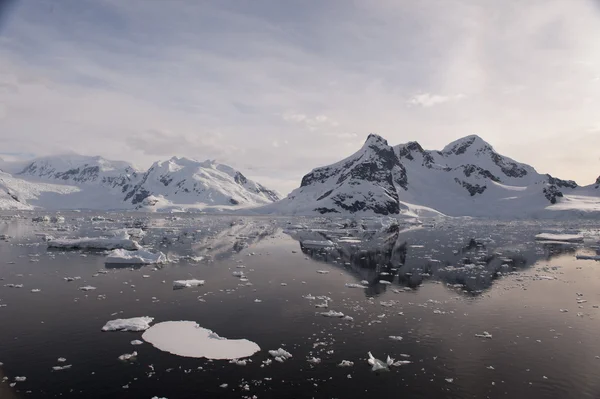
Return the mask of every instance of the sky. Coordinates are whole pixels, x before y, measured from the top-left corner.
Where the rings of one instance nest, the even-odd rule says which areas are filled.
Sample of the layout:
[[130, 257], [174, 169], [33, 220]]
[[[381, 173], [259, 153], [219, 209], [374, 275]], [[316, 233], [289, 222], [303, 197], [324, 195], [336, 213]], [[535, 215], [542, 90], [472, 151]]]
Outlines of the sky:
[[417, 140], [426, 149], [440, 149], [459, 137], [477, 133], [499, 152], [535, 167], [538, 171], [589, 185], [600, 175], [600, 4], [599, 0], [218, 0], [0, 0], [0, 157], [10, 160], [72, 152], [128, 161], [141, 168], [172, 156], [217, 160], [284, 194], [299, 186], [300, 178], [314, 168], [338, 161], [359, 149], [370, 132], [382, 135], [393, 145]]

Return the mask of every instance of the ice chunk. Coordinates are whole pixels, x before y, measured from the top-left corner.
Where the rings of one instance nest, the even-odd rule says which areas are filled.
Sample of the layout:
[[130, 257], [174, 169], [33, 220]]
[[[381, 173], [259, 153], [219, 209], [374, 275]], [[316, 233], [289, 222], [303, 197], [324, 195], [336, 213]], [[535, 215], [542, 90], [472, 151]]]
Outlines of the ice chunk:
[[354, 362], [346, 360], [342, 360], [340, 364], [338, 364], [338, 367], [352, 367], [354, 364]]
[[134, 346], [141, 345], [143, 344], [143, 341], [138, 340], [134, 340], [129, 343], [132, 345], [136, 345]]
[[546, 241], [551, 241], [572, 242], [583, 242], [584, 237], [580, 235], [570, 234], [559, 234], [543, 233], [535, 236], [535, 240]]
[[137, 353], [135, 350], [133, 353], [129, 354], [124, 354], [120, 356], [119, 357], [118, 359], [122, 361], [128, 361], [135, 360], [136, 356], [137, 358]]
[[329, 312], [322, 312], [320, 313], [322, 316], [336, 318], [342, 318], [345, 316], [342, 312], [338, 312], [331, 310], [327, 311]]
[[368, 362], [372, 367], [372, 371], [389, 371], [389, 366], [393, 364], [393, 359], [391, 359], [388, 355], [387, 362], [384, 362], [378, 359], [374, 358], [374, 356], [370, 353], [372, 352], [368, 352]]
[[403, 337], [399, 336], [389, 336], [389, 338], [396, 341], [400, 341], [403, 340]]
[[56, 239], [48, 241], [48, 248], [74, 249], [96, 249], [111, 250], [116, 249], [137, 250], [142, 248], [137, 242], [130, 239], [128, 235], [126, 239], [124, 236], [110, 237], [104, 238], [100, 237], [94, 238], [86, 237], [71, 239], [66, 238]]
[[317, 270], [317, 273], [320, 274], [327, 274], [330, 272], [327, 270]]
[[191, 279], [189, 280], [177, 280], [173, 282], [173, 289], [180, 289], [201, 286], [205, 284], [205, 280]]
[[349, 288], [367, 288], [369, 287], [361, 284], [351, 283], [346, 283], [345, 286]]
[[593, 260], [600, 261], [600, 255], [578, 255], [577, 254], [576, 259], [581, 260]]
[[492, 337], [492, 336], [489, 332], [485, 331], [481, 334], [475, 334], [476, 337], [491, 339]]
[[[292, 354], [288, 352], [281, 348], [277, 349], [279, 350], [269, 350], [269, 354], [273, 357], [278, 361], [281, 362], [292, 357]], [[282, 360], [278, 360], [278, 358], [280, 359]]]
[[52, 370], [55, 371], [60, 371], [69, 369], [73, 366], [71, 365], [65, 365], [63, 366], [56, 366], [52, 367]]
[[310, 248], [321, 248], [332, 247], [336, 245], [331, 241], [329, 240], [317, 241], [319, 240], [305, 240], [307, 241], [302, 241], [301, 244], [303, 247]]
[[312, 357], [307, 360], [308, 362], [314, 365], [321, 363], [321, 359], [320, 358]]
[[130, 251], [123, 249], [115, 249], [109, 253], [105, 259], [105, 263], [110, 264], [161, 264], [167, 262], [167, 258], [164, 253], [161, 252], [155, 253], [142, 249], [135, 251]]
[[197, 358], [220, 359], [239, 359], [250, 356], [259, 351], [260, 347], [254, 342], [244, 339], [228, 339], [221, 337], [212, 331], [201, 327], [196, 323], [192, 321], [169, 321], [156, 324], [147, 330], [142, 337], [145, 341], [151, 344], [160, 350], [180, 356]]
[[27, 378], [23, 376], [18, 376], [17, 378], [16, 376], [14, 380], [17, 382], [25, 382]]
[[146, 317], [138, 317], [126, 319], [120, 319], [112, 320], [106, 323], [102, 330], [103, 331], [142, 331], [146, 330], [150, 327], [150, 323], [154, 320], [154, 318], [145, 316]]
[[98, 288], [91, 286], [87, 285], [89, 286], [85, 286], [79, 287], [79, 290], [86, 291], [90, 291], [95, 290]]

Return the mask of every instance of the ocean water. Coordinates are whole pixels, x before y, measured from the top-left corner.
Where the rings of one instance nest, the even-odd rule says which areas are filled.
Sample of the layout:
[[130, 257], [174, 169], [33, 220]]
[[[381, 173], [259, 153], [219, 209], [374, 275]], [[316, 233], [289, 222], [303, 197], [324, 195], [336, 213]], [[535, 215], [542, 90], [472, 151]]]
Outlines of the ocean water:
[[[425, 398], [600, 398], [600, 262], [576, 259], [576, 254], [596, 254], [600, 238], [596, 224], [585, 222], [556, 223], [537, 221], [498, 222], [463, 219], [391, 223], [389, 219], [337, 220], [318, 218], [246, 218], [225, 216], [64, 213], [65, 223], [33, 222], [34, 213], [4, 214], [0, 220], [0, 235], [9, 236], [0, 242], [0, 386], [0, 398], [252, 398], [343, 398], [386, 397]], [[101, 332], [102, 327], [108, 320], [151, 315], [155, 321], [192, 320], [226, 338], [247, 338], [262, 347], [244, 367], [221, 360], [179, 357], [159, 350], [148, 343], [132, 347], [131, 340], [141, 340], [142, 332]], [[121, 228], [141, 228], [145, 233], [140, 244], [168, 254], [169, 264], [138, 267], [105, 265], [106, 252], [49, 250], [45, 241], [51, 237], [108, 236]], [[580, 243], [537, 242], [534, 235], [543, 232], [580, 233], [585, 239]], [[367, 353], [385, 361], [387, 356], [410, 363], [391, 367], [387, 372], [372, 372]], [[294, 356], [283, 363], [264, 364], [269, 350], [285, 348]], [[172, 281], [193, 278], [205, 280], [205, 286], [173, 290]], [[320, 315], [331, 310], [353, 317], [352, 321]], [[136, 359], [124, 363], [117, 357], [137, 350]], [[72, 365], [68, 370], [53, 371], [52, 366]], [[97, 288], [91, 292], [78, 289], [87, 284]], [[339, 367], [343, 359], [355, 363], [350, 367]], [[232, 275], [242, 270], [249, 282]], [[307, 362], [312, 357], [321, 359], [318, 365]], [[15, 383], [15, 377], [26, 377], [25, 381]], [[64, 277], [81, 277], [67, 283]], [[327, 301], [328, 308], [315, 307]]]

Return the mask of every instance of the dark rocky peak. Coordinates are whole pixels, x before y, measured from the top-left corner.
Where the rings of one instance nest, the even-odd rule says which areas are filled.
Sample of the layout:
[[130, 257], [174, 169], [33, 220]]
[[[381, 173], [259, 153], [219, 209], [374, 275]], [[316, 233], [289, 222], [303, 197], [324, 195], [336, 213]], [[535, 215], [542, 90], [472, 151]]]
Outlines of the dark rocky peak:
[[460, 155], [466, 153], [467, 151], [472, 152], [480, 152], [493, 151], [492, 146], [480, 137], [476, 135], [471, 135], [457, 140], [449, 144], [442, 150], [442, 154], [447, 155]]
[[600, 175], [596, 180], [595, 185], [595, 187], [597, 190], [600, 186]]
[[578, 187], [577, 183], [575, 181], [571, 180], [564, 180], [556, 178], [548, 174], [547, 173], [548, 180], [548, 184], [556, 186], [562, 188], [571, 188], [573, 189]]
[[415, 159], [415, 155], [420, 155], [423, 159], [423, 166], [430, 168], [435, 163], [433, 157], [429, 151], [424, 150], [422, 146], [416, 141], [412, 141], [405, 144], [397, 146], [397, 151], [399, 159], [406, 159], [412, 161]]
[[388, 146], [388, 141], [379, 135], [371, 133], [368, 136], [363, 147], [380, 146]]

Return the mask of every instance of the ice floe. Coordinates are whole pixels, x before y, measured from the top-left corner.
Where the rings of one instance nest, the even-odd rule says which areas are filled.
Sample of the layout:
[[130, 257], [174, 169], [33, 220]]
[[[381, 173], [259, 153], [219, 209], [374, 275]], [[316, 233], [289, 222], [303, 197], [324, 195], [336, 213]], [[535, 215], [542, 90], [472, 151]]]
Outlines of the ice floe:
[[545, 241], [549, 241], [572, 242], [583, 242], [584, 238], [583, 236], [576, 234], [558, 234], [546, 233], [542, 233], [535, 236], [535, 240]]
[[372, 366], [372, 371], [389, 371], [389, 366], [393, 365], [394, 361], [388, 355], [387, 362], [384, 362], [378, 359], [374, 358], [374, 356], [370, 353], [372, 352], [368, 352], [368, 364]]
[[102, 330], [103, 331], [142, 331], [146, 330], [150, 327], [150, 323], [155, 319], [151, 317], [143, 316], [145, 317], [138, 317], [126, 319], [118, 319], [112, 320], [106, 323]]
[[173, 289], [180, 289], [201, 286], [205, 284], [205, 280], [192, 279], [188, 279], [190, 280], [177, 280], [173, 282]]
[[105, 259], [105, 263], [110, 264], [161, 264], [167, 262], [167, 258], [164, 253], [160, 252], [155, 253], [142, 249], [135, 251], [131, 251], [124, 249], [114, 249], [109, 253]]
[[212, 331], [201, 327], [195, 322], [191, 321], [169, 321], [156, 324], [144, 332], [142, 338], [160, 350], [184, 357], [215, 359], [239, 359], [250, 356], [259, 351], [260, 347], [255, 343], [246, 339], [229, 339], [221, 337]]
[[68, 239], [70, 238], [61, 238], [48, 241], [47, 245], [49, 248], [72, 249], [94, 249], [111, 250], [116, 249], [137, 250], [142, 248], [137, 241], [131, 240], [129, 235], [126, 233], [112, 237], [85, 237]]

